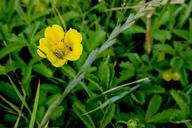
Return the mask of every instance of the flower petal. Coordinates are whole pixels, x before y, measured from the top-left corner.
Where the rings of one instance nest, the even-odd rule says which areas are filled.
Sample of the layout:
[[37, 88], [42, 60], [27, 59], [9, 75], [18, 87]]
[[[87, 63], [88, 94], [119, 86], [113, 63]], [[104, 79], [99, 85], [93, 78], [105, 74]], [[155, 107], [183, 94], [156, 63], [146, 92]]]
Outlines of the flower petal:
[[43, 34], [45, 34], [45, 38], [46, 38], [51, 41], [51, 42], [56, 43], [60, 41], [64, 38], [64, 32], [62, 27], [58, 25], [52, 25], [52, 27], [50, 27], [50, 26], [45, 29], [45, 33]]
[[83, 48], [82, 44], [73, 44], [72, 51], [73, 52], [69, 52], [65, 57], [65, 59], [69, 60], [74, 61], [79, 59], [81, 54], [82, 54]]
[[46, 38], [42, 38], [39, 40], [39, 44], [37, 52], [40, 57], [45, 58], [46, 58], [46, 55], [49, 50], [50, 47], [51, 49], [51, 46], [48, 42]]
[[49, 41], [57, 43], [56, 42], [57, 38], [55, 36], [53, 31], [51, 27], [50, 26], [46, 28], [44, 33], [45, 39], [46, 37]]
[[46, 58], [46, 54], [42, 52], [42, 51], [38, 49], [37, 52], [38, 55], [43, 58]]
[[55, 35], [60, 42], [63, 38], [64, 40], [64, 31], [62, 27], [58, 25], [52, 25], [52, 29], [53, 29]]
[[48, 60], [50, 61], [52, 65], [56, 67], [60, 67], [64, 65], [67, 61], [66, 59], [60, 59], [55, 56], [52, 52], [49, 52], [47, 55]]
[[75, 44], [80, 43], [81, 43], [82, 39], [82, 37], [81, 32], [80, 34], [77, 30], [73, 29], [70, 28], [66, 33], [65, 36], [65, 40], [64, 38], [65, 42], [77, 43]]

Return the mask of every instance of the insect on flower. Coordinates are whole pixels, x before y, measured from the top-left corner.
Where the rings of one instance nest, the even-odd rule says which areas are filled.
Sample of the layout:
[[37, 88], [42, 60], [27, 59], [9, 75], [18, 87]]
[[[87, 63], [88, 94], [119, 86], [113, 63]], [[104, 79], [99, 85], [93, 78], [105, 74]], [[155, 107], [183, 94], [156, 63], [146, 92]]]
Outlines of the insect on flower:
[[58, 25], [52, 25], [50, 28], [50, 26], [45, 29], [44, 36], [46, 37], [41, 38], [39, 41], [39, 45], [37, 50], [37, 54], [41, 57], [43, 58], [47, 58], [51, 63], [52, 65], [56, 67], [60, 67], [64, 65], [67, 61], [74, 61], [79, 59], [82, 53], [83, 49], [83, 47], [81, 43], [82, 39], [82, 35], [76, 30], [71, 28], [65, 33], [62, 27]]
[[63, 52], [58, 51], [54, 51], [53, 53], [56, 57], [60, 59], [64, 59], [64, 55]]

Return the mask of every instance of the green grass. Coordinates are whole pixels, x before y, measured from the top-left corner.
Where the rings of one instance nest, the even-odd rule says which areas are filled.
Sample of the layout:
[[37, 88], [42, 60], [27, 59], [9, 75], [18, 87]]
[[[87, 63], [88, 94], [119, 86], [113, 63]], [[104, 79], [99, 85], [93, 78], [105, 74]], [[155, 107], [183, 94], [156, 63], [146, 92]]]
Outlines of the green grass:
[[[191, 104], [192, 86], [191, 82], [192, 68], [192, 1], [186, 1], [180, 4], [162, 4], [158, 2], [148, 2], [144, 3], [139, 0], [89, 0], [85, 1], [81, 0], [22, 0], [18, 1], [14, 0], [1, 0], [0, 3], [0, 110], [1, 115], [0, 128], [9, 127], [62, 127], [69, 128], [73, 127], [78, 128], [82, 127], [93, 128], [119, 128], [123, 127], [132, 128], [186, 128], [192, 128], [192, 102]], [[36, 51], [39, 44], [39, 39], [43, 37], [45, 28], [54, 24], [58, 24], [62, 26], [66, 32], [69, 28], [74, 28], [83, 34], [83, 52], [79, 60], [73, 62], [69, 62], [60, 68], [53, 67], [49, 61], [41, 58], [37, 55]]]

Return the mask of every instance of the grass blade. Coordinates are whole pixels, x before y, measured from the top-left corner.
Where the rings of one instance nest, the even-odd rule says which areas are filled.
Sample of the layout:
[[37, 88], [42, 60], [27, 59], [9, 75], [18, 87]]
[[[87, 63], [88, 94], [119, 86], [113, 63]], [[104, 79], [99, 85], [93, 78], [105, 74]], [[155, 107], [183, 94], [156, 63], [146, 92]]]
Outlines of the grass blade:
[[32, 114], [29, 126], [29, 128], [33, 128], [35, 123], [36, 115], [36, 111], [37, 113], [39, 99], [40, 91], [40, 81], [37, 88], [37, 90], [34, 103]]
[[25, 99], [19, 91], [16, 86], [13, 82], [11, 78], [7, 75], [8, 78], [11, 83], [12, 86], [14, 90], [18, 96], [22, 103], [30, 113], [31, 113], [31, 112], [25, 100]]
[[100, 128], [104, 128], [110, 123], [114, 116], [115, 112], [116, 105], [114, 104], [110, 104], [107, 108], [101, 121]]

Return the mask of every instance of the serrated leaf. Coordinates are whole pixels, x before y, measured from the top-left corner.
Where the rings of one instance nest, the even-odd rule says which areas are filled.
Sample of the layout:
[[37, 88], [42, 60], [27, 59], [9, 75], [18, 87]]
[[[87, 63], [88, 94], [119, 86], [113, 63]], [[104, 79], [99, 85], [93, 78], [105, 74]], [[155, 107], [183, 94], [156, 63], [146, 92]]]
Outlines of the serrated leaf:
[[124, 81], [129, 79], [135, 75], [135, 68], [133, 64], [129, 62], [122, 62], [120, 65], [120, 66], [122, 69], [121, 73], [120, 71], [120, 76], [117, 80], [115, 84], [116, 85]]

